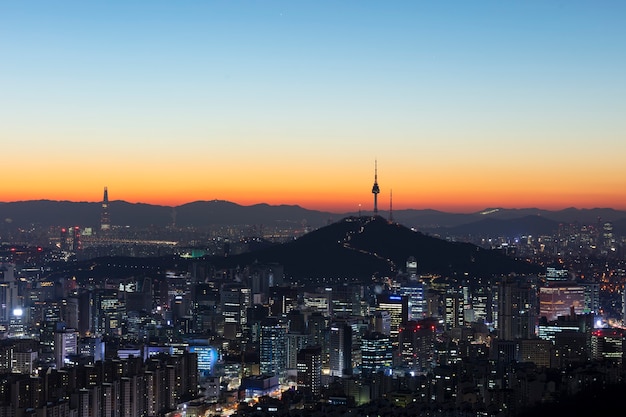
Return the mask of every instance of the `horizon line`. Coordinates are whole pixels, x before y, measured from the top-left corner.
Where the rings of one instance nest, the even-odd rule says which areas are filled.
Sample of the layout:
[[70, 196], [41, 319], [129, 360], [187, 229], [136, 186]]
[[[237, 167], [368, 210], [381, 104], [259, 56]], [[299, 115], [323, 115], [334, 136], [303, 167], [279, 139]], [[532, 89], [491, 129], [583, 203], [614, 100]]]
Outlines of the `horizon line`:
[[[488, 214], [503, 210], [536, 210], [552, 212], [556, 212], [568, 210], [611, 210], [620, 212], [626, 212], [626, 209], [619, 209], [612, 207], [586, 207], [566, 206], [562, 208], [551, 209], [538, 207], [539, 206], [511, 207], [500, 206], [498, 207], [486, 207], [472, 211], [448, 211], [443, 209], [429, 208], [406, 208], [400, 209], [394, 208], [393, 212], [412, 211], [434, 211], [452, 214]], [[374, 210], [363, 209], [360, 204], [358, 209], [351, 211], [337, 211], [314, 209], [308, 208], [299, 204], [290, 204], [286, 203], [274, 204], [265, 202], [261, 202], [249, 204], [244, 204], [229, 200], [219, 199], [195, 200], [176, 205], [149, 203], [138, 201], [134, 202], [121, 199], [107, 201], [109, 204], [117, 202], [174, 208], [196, 203], [212, 203], [217, 202], [228, 203], [244, 207], [250, 207], [264, 205], [275, 207], [287, 206], [300, 208], [304, 210], [322, 212], [333, 214], [349, 214], [363, 212], [374, 212]], [[52, 202], [82, 204], [101, 204], [103, 200], [93, 201], [82, 200], [78, 201], [65, 199], [59, 200], [44, 198], [38, 199], [7, 201], [0, 201], [0, 204], [8, 204], [38, 202]], [[378, 212], [389, 212], [389, 210], [379, 209]]]

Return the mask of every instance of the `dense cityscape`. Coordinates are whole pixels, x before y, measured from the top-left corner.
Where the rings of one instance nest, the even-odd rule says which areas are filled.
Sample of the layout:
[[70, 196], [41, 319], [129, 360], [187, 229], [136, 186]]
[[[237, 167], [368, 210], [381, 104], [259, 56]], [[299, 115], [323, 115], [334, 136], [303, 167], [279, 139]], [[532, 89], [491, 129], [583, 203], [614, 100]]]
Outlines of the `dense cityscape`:
[[[336, 415], [515, 416], [563, 403], [595, 389], [608, 389], [624, 382], [623, 288], [626, 275], [623, 255], [624, 237], [614, 233], [610, 222], [562, 225], [555, 235], [512, 237], [439, 236], [436, 242], [467, 241], [478, 258], [479, 249], [512, 259], [537, 272], [490, 275], [451, 269], [447, 274], [422, 271], [420, 252], [406, 258], [393, 274], [371, 274], [358, 280], [311, 276], [309, 280], [297, 280], [280, 263], [255, 261], [226, 268], [218, 261], [261, 250], [268, 245], [279, 246], [327, 231], [335, 224], [308, 231], [299, 226], [270, 230], [238, 225], [198, 231], [169, 228], [148, 231], [112, 225], [108, 192], [105, 187], [99, 224], [19, 230], [4, 226], [0, 256], [1, 267], [0, 416], [135, 416], [257, 416]], [[395, 227], [412, 234], [420, 233], [393, 223], [391, 206], [388, 220], [378, 213], [378, 183], [375, 175], [373, 212], [345, 218], [338, 223], [352, 227], [338, 243], [347, 248], [374, 227]], [[384, 258], [383, 251], [366, 255]], [[319, 262], [339, 262], [322, 257]]]
[[0, 98], [2, 161], [0, 188], [0, 417], [514, 417], [620, 415], [626, 384], [626, 145], [626, 1], [415, 1], [171, 0], [54, 1], [0, 1]]

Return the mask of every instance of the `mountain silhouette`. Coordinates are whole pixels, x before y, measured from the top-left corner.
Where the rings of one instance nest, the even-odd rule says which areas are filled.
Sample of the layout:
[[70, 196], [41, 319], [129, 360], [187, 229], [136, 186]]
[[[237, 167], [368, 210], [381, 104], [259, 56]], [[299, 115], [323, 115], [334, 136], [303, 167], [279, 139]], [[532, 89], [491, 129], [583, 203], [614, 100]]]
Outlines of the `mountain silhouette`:
[[365, 281], [374, 276], [392, 276], [404, 269], [407, 259], [412, 256], [418, 261], [418, 274], [440, 274], [448, 276], [467, 273], [472, 276], [490, 276], [499, 274], [539, 272], [539, 267], [528, 263], [516, 260], [496, 251], [487, 250], [471, 244], [450, 242], [423, 234], [377, 216], [375, 217], [349, 217], [309, 233], [293, 241], [257, 251], [224, 258], [211, 258], [207, 260], [219, 268], [228, 268], [256, 263], [265, 264], [277, 263], [283, 265], [287, 277], [300, 282], [315, 282], [322, 278], [339, 277], [354, 281]]
[[[222, 200], [198, 201], [173, 207], [140, 203], [133, 203], [118, 200], [109, 202], [109, 215], [112, 226], [127, 226], [139, 228], [177, 226], [183, 228], [190, 227], [199, 229], [227, 225], [305, 226], [314, 229], [346, 217], [357, 216], [357, 213], [335, 213], [306, 209], [296, 205], [270, 205], [264, 203], [246, 206]], [[559, 211], [550, 211], [533, 208], [519, 209], [492, 208], [473, 213], [450, 213], [434, 210], [395, 210], [393, 214], [395, 221], [408, 227], [443, 235], [451, 235], [455, 233], [476, 235], [479, 228], [486, 227], [491, 235], [508, 236], [512, 234], [549, 234], [553, 229], [553, 225], [543, 219], [561, 223], [575, 223], [601, 225], [605, 222], [615, 222], [615, 233], [621, 234], [626, 217], [626, 212], [610, 209], [580, 209], [570, 208]], [[42, 200], [0, 203], [0, 227], [27, 227], [34, 225], [45, 227], [64, 227], [73, 226], [98, 228], [102, 210], [101, 203]], [[388, 213], [381, 209], [380, 217], [388, 217]], [[468, 229], [454, 229], [461, 226], [472, 224]], [[519, 222], [511, 224], [506, 221]]]
[[346, 218], [306, 234], [295, 240], [232, 256], [208, 256], [191, 260], [173, 256], [150, 258], [134, 258], [128, 257], [98, 258], [71, 264], [65, 263], [50, 275], [66, 276], [71, 274], [80, 278], [115, 276], [119, 278], [135, 276], [140, 269], [152, 274], [169, 269], [189, 268], [191, 262], [199, 262], [214, 270], [243, 268], [248, 266], [277, 264], [282, 265], [287, 280], [308, 285], [317, 285], [352, 282], [370, 282], [373, 277], [395, 276], [404, 270], [408, 258], [413, 257], [418, 261], [418, 274], [436, 274], [448, 277], [492, 277], [496, 275], [515, 273], [540, 273], [544, 268], [511, 258], [498, 251], [489, 250], [467, 243], [450, 242], [423, 234], [396, 223], [391, 223], [379, 216], [373, 217], [360, 216]]
[[526, 235], [538, 236], [545, 235], [551, 235], [558, 231], [559, 226], [559, 222], [537, 215], [531, 215], [519, 218], [485, 218], [478, 221], [453, 227], [445, 228], [423, 229], [426, 231], [446, 236], [497, 237], [520, 238]]

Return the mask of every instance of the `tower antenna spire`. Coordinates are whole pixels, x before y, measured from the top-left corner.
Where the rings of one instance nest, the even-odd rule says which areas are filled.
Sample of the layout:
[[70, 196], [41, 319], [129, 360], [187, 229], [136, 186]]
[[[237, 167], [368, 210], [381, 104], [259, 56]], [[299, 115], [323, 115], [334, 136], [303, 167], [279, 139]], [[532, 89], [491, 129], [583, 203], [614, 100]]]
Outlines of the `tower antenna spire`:
[[375, 160], [375, 174], [374, 183], [372, 189], [372, 193], [374, 197], [374, 216], [377, 216], [378, 214], [377, 200], [377, 196], [380, 192], [379, 186], [377, 180], [377, 160]]

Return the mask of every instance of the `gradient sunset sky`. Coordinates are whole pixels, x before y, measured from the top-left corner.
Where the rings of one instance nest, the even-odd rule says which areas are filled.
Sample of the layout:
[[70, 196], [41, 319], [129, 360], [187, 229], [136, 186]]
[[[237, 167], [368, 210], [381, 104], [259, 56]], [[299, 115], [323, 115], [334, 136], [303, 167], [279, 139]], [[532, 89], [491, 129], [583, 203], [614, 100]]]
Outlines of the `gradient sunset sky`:
[[372, 209], [373, 161], [378, 160], [379, 208], [387, 210], [392, 188], [394, 209], [421, 208], [466, 212], [492, 207], [539, 207], [544, 209], [610, 207], [626, 210], [626, 1], [360, 1], [146, 1], [54, 1], [4, 1], [0, 3], [0, 130], [1, 158], [0, 202], [37, 199], [99, 201], [107, 185], [110, 199], [176, 206], [190, 201], [219, 199], [244, 204], [296, 204], [307, 208], [340, 212]]

